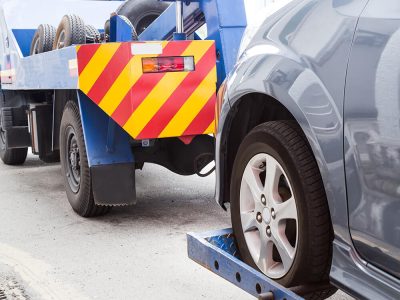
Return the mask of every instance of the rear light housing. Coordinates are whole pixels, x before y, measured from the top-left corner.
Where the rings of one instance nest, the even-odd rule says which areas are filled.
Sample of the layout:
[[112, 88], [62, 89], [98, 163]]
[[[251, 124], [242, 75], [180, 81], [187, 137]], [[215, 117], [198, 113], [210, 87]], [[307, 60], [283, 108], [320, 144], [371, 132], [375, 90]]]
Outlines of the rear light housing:
[[183, 57], [179, 56], [172, 57], [152, 57], [142, 58], [142, 65], [143, 73], [156, 73], [177, 72], [190, 72], [195, 70], [195, 64], [193, 56], [187, 56]]

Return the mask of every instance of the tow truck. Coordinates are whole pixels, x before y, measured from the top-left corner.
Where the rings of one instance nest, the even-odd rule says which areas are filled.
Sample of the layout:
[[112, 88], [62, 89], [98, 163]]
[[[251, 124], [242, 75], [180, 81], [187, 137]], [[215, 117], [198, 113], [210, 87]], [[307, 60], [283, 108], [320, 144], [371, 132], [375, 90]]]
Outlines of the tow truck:
[[[92, 217], [106, 214], [114, 206], [136, 204], [135, 170], [141, 169], [146, 162], [159, 164], [178, 174], [206, 176], [200, 171], [214, 160], [214, 143], [213, 139], [216, 95], [219, 86], [234, 65], [241, 38], [246, 26], [246, 18], [243, 0], [227, 1], [170, 1], [169, 5], [165, 2], [134, 0], [123, 3], [119, 1], [44, 1], [2, 0], [0, 16], [1, 87], [0, 116], [0, 156], [5, 163], [12, 165], [23, 164], [26, 158], [28, 147], [45, 162], [61, 161], [62, 174], [68, 199], [75, 212], [84, 217]], [[159, 9], [164, 12], [154, 21], [154, 9]], [[200, 38], [196, 31], [202, 27], [206, 37]], [[138, 11], [143, 14], [138, 22]], [[117, 13], [126, 10], [126, 16]], [[62, 20], [58, 28], [53, 25]]]
[[[213, 160], [214, 109], [218, 88], [235, 64], [241, 40], [247, 24], [244, 0], [196, 0], [174, 1], [155, 21], [149, 20], [137, 38], [134, 21], [116, 13], [120, 4], [116, 1], [39, 1], [12, 0], [3, 2], [0, 14], [1, 90], [0, 153], [4, 162], [10, 164], [23, 164], [29, 146], [45, 163], [60, 160], [69, 201], [76, 212], [86, 218], [107, 213], [111, 206], [135, 204], [135, 171], [148, 162], [160, 164], [179, 174], [186, 175], [197, 173]], [[259, 299], [299, 299], [309, 291], [324, 287], [305, 286], [286, 289], [241, 261], [231, 229], [198, 234], [188, 233], [188, 253], [190, 258]], [[57, 31], [49, 25], [62, 17], [62, 21]], [[208, 33], [202, 38], [196, 31], [202, 27]], [[91, 22], [94, 26], [85, 26], [83, 20]], [[107, 20], [105, 30], [98, 30], [103, 24]], [[142, 4], [146, 1], [135, 1]]]

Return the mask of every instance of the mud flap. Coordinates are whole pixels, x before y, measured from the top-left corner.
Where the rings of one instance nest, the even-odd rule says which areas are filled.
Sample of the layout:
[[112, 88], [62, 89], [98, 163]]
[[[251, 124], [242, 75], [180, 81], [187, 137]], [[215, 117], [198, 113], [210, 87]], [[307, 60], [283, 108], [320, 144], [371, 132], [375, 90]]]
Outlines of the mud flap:
[[131, 163], [122, 164], [100, 165], [91, 167], [92, 189], [93, 187], [94, 200], [97, 205], [110, 205], [114, 206], [125, 205], [132, 205], [136, 204], [135, 175], [135, 165]]
[[80, 92], [78, 92], [78, 98], [85, 141], [86, 149], [91, 175], [93, 193], [95, 203], [99, 205], [130, 205], [136, 203], [135, 180], [135, 160], [130, 146], [131, 139], [127, 133], [111, 119], [97, 106], [93, 102]]

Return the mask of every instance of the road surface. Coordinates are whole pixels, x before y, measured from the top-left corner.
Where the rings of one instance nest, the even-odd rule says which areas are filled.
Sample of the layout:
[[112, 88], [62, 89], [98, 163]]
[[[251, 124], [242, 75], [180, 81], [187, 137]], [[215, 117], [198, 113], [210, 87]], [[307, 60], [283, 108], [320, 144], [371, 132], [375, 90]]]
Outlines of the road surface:
[[[84, 219], [73, 213], [67, 201], [58, 164], [47, 165], [30, 155], [25, 165], [20, 167], [0, 166], [0, 299], [24, 300], [29, 299], [183, 299], [253, 299], [239, 289], [189, 260], [186, 253], [186, 233], [190, 231], [202, 231], [230, 227], [229, 215], [214, 203], [214, 178], [183, 177], [175, 175], [158, 166], [146, 165], [143, 171], [137, 171], [138, 206], [115, 208], [110, 215], [95, 219]], [[351, 299], [340, 292], [334, 299]]]

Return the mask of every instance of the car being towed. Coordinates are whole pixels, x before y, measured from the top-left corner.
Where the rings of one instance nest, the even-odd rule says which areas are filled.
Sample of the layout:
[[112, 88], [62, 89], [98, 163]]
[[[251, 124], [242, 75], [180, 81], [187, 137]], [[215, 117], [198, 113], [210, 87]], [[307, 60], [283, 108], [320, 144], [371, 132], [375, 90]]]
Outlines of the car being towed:
[[[222, 207], [230, 202], [232, 222], [240, 253], [244, 261], [286, 286], [329, 282], [358, 298], [379, 299], [400, 299], [400, 293], [400, 82], [400, 2], [396, 0], [296, 0], [265, 20], [242, 53], [235, 68], [220, 89], [218, 104], [219, 115], [216, 158], [217, 168], [217, 201]], [[335, 291], [334, 287], [309, 295], [310, 299], [324, 299]]]

